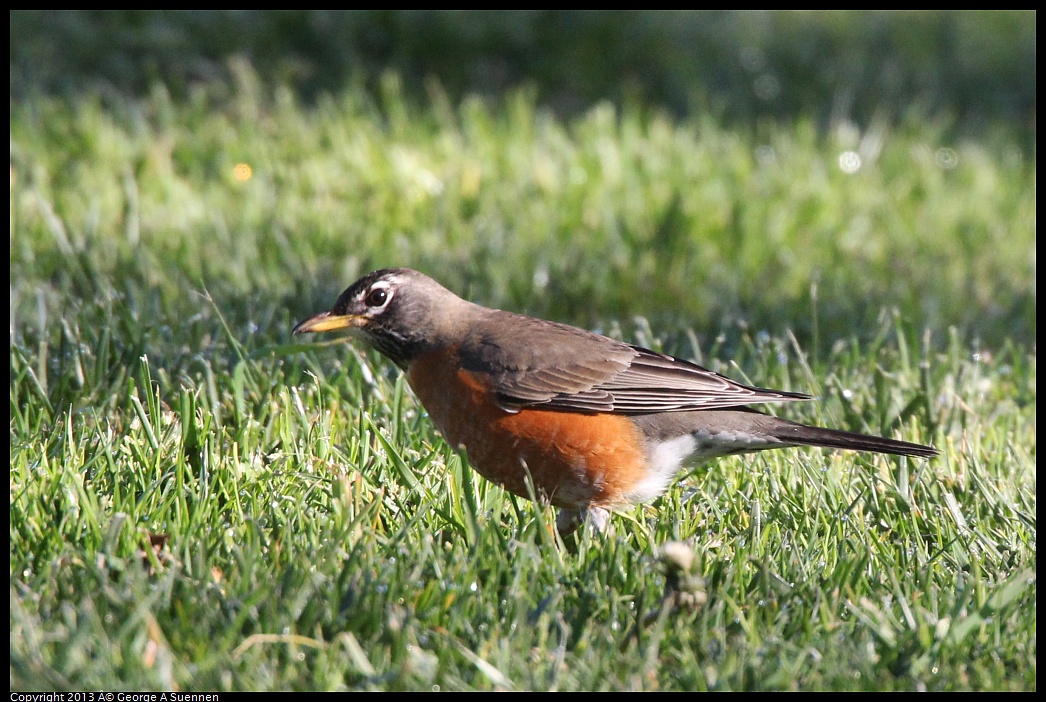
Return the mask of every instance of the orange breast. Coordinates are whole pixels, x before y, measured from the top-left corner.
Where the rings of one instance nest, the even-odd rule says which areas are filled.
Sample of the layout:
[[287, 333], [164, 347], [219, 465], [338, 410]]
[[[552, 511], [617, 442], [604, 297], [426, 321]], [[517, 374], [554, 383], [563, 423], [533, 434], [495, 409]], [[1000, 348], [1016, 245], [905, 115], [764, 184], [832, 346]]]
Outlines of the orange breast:
[[482, 475], [520, 496], [529, 497], [526, 481], [531, 480], [538, 495], [561, 507], [601, 506], [612, 507], [628, 502], [626, 495], [646, 475], [642, 435], [628, 417], [606, 414], [584, 414], [532, 409], [510, 412], [497, 405], [483, 375], [457, 369], [453, 353], [436, 352], [413, 361], [407, 375], [410, 385], [437, 427], [451, 445], [465, 448], [471, 465]]

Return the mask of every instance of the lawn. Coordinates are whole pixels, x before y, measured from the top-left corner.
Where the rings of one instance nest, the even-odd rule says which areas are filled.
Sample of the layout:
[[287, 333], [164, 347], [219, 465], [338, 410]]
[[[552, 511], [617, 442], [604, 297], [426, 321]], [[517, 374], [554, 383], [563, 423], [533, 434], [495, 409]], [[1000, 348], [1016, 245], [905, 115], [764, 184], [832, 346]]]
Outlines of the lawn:
[[[239, 64], [235, 81], [176, 100], [160, 86], [142, 97], [29, 97], [11, 102], [11, 687], [20, 690], [438, 689], [443, 690], [1034, 690], [1036, 686], [1036, 153], [1002, 131], [960, 139], [933, 118], [819, 126], [805, 119], [738, 125], [707, 115], [677, 117], [637, 104], [597, 103], [573, 117], [549, 112], [524, 88], [496, 98], [451, 100], [434, 86], [425, 100], [410, 99], [391, 73], [374, 93], [351, 87], [306, 104]], [[293, 324], [325, 308], [361, 273], [389, 265], [417, 267], [476, 302], [568, 322], [687, 358], [747, 383], [816, 394], [819, 400], [776, 409], [790, 419], [934, 444], [943, 455], [927, 462], [802, 448], [728, 459], [691, 470], [661, 499], [614, 516], [610, 531], [564, 543], [549, 530], [554, 514], [486, 483], [440, 438], [395, 369], [374, 352], [336, 338], [291, 338]], [[693, 553], [689, 604], [672, 595], [671, 541]]]

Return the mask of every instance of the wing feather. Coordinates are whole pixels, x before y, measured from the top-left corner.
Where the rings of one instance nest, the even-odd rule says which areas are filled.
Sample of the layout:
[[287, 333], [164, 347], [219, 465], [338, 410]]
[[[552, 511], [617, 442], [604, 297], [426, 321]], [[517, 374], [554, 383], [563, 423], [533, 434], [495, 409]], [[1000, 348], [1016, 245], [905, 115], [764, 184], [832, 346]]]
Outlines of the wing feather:
[[470, 371], [487, 377], [501, 404], [510, 409], [534, 407], [572, 411], [626, 414], [643, 414], [729, 408], [761, 403], [809, 400], [809, 395], [747, 386], [690, 362], [573, 327], [498, 311], [487, 323], [474, 328], [469, 345], [459, 348], [462, 366]]

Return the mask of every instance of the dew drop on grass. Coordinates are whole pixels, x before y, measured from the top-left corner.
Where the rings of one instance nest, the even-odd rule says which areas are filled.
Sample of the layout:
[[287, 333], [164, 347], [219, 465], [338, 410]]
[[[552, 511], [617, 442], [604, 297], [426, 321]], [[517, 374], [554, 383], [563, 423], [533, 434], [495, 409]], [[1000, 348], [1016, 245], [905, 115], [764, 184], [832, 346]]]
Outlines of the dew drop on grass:
[[956, 167], [959, 162], [959, 157], [956, 151], [950, 148], [944, 147], [938, 149], [935, 155], [935, 161], [937, 166], [945, 170], [950, 170]]
[[843, 173], [850, 174], [856, 173], [861, 168], [862, 162], [860, 155], [852, 151], [845, 151], [840, 154], [838, 160], [838, 164]]

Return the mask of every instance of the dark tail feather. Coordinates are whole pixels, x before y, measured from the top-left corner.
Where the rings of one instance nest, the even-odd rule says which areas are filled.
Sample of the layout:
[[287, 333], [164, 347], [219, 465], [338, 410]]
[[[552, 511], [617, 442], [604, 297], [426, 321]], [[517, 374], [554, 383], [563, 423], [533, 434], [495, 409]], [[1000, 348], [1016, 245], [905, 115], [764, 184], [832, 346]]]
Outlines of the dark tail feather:
[[932, 457], [939, 455], [939, 451], [933, 447], [908, 442], [838, 430], [809, 426], [782, 420], [782, 425], [775, 427], [774, 435], [784, 442], [796, 445], [803, 445], [882, 453], [903, 456]]

